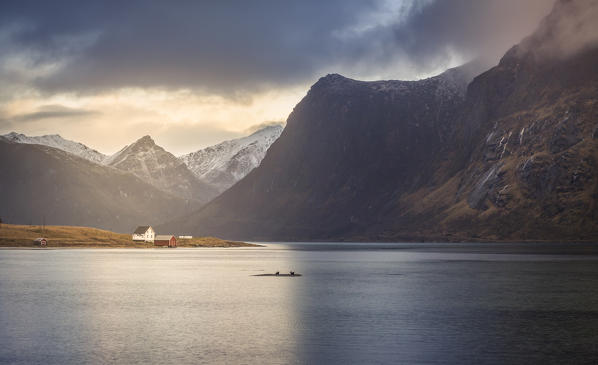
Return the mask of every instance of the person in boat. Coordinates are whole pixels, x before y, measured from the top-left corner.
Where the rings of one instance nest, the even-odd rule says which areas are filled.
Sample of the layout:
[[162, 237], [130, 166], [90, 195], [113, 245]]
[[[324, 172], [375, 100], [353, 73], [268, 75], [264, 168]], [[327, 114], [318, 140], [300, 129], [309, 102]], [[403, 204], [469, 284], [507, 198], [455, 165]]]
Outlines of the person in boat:
[[290, 271], [290, 275], [293, 276], [295, 275], [294, 271]]
[[275, 274], [277, 277], [279, 275], [279, 271], [278, 270]]

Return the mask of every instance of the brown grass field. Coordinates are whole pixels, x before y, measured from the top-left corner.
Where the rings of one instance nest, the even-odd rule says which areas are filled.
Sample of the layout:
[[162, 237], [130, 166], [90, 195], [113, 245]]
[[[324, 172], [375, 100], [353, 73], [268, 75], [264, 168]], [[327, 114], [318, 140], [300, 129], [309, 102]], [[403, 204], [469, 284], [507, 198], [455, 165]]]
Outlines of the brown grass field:
[[[154, 248], [153, 243], [133, 242], [130, 234], [123, 234], [94, 228], [70, 226], [47, 226], [43, 230], [41, 226], [31, 225], [16, 225], [3, 223], [0, 227], [0, 247], [39, 247], [34, 244], [34, 240], [39, 237], [43, 237], [47, 239], [47, 247], [80, 248]], [[257, 245], [243, 242], [229, 241], [213, 237], [199, 237], [190, 239], [177, 239], [177, 247], [260, 247]]]

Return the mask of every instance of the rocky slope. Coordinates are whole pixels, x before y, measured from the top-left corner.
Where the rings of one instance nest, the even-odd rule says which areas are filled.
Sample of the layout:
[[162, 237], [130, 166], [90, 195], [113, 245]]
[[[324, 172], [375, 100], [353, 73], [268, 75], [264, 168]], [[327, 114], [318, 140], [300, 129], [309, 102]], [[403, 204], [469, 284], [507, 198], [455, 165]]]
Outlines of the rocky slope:
[[56, 148], [73, 154], [80, 157], [96, 163], [102, 163], [106, 157], [106, 155], [88, 147], [81, 143], [65, 139], [58, 135], [59, 134], [38, 136], [27, 136], [16, 132], [12, 132], [1, 137], [11, 142], [26, 144], [38, 144]]
[[[472, 147], [462, 170], [442, 184], [421, 191], [401, 200], [402, 207], [411, 206], [399, 215], [407, 222], [415, 222], [421, 234], [434, 234], [442, 236], [505, 240], [598, 240], [597, 216], [598, 182], [596, 129], [598, 125], [598, 50], [595, 42], [575, 42], [580, 40], [568, 38], [568, 24], [573, 24], [580, 31], [589, 26], [595, 26], [588, 14], [598, 15], [596, 1], [558, 1], [553, 11], [542, 23], [535, 33], [507, 52], [498, 65], [475, 79], [469, 87], [467, 104], [462, 115], [473, 137], [465, 139]], [[399, 218], [389, 232], [408, 231]]]
[[456, 69], [430, 79], [411, 82], [392, 81], [362, 82], [331, 74], [319, 80], [289, 116], [285, 132], [271, 147], [261, 164], [242, 180], [202, 209], [187, 218], [169, 223], [166, 227], [183, 228], [197, 234], [212, 234], [234, 239], [385, 240], [544, 240], [559, 241], [598, 240], [598, 50], [591, 34], [572, 39], [573, 30], [596, 29], [593, 20], [597, 2], [588, 0], [560, 0], [535, 33], [505, 54], [499, 65], [478, 76], [468, 86], [465, 69]]
[[7, 223], [42, 224], [45, 219], [45, 224], [90, 226], [128, 233], [140, 224], [155, 224], [192, 211], [199, 206], [168, 194], [142, 181], [133, 175], [120, 170], [95, 163], [55, 148], [34, 144], [13, 143], [0, 140], [0, 218]]
[[246, 137], [227, 141], [179, 157], [195, 175], [202, 181], [212, 186], [221, 192], [227, 189], [245, 176], [260, 164], [270, 146], [280, 135], [284, 127], [281, 125], [272, 125], [261, 129]]
[[133, 174], [144, 181], [166, 192], [187, 200], [205, 203], [217, 195], [217, 190], [196, 178], [184, 163], [155, 143], [150, 136], [144, 136], [132, 144], [124, 148], [104, 161], [105, 164]]

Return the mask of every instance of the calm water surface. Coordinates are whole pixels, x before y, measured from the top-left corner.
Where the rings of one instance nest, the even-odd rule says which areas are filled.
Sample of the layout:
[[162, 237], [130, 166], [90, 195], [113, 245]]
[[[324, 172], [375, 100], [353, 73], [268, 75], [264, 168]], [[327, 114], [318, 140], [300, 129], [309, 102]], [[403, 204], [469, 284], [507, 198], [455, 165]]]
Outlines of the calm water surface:
[[[0, 363], [78, 364], [87, 363], [159, 364], [170, 363], [284, 364], [409, 363], [497, 363], [598, 363], [598, 248], [589, 246], [527, 245], [297, 244], [269, 244], [264, 248], [220, 249], [170, 249], [0, 250]], [[252, 276], [277, 271], [295, 270], [304, 276], [292, 278]]]

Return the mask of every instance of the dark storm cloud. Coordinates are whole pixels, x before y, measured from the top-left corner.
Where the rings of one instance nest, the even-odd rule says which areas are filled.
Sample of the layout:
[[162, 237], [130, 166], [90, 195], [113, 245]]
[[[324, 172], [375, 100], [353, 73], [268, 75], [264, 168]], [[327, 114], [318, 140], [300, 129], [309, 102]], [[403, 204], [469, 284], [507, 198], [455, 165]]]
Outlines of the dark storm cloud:
[[60, 105], [46, 105], [38, 108], [36, 112], [19, 115], [12, 117], [11, 119], [17, 122], [26, 122], [37, 121], [42, 119], [59, 118], [64, 119], [73, 118], [92, 115], [99, 114], [99, 112], [90, 110], [80, 109], [71, 108]]
[[[361, 62], [371, 70], [394, 61], [417, 65], [421, 72], [434, 69], [449, 51], [468, 56], [501, 53], [535, 27], [538, 21], [551, 7], [551, 0], [476, 0], [439, 0], [427, 6], [417, 0], [406, 23], [399, 24], [399, 20], [377, 23], [375, 14], [382, 14], [387, 3], [375, 0], [282, 1], [274, 0], [234, 1], [46, 1], [2, 1], [0, 8], [0, 25], [21, 25], [20, 30], [12, 35], [11, 41], [17, 48], [32, 50], [34, 64], [65, 60], [66, 66], [49, 76], [37, 77], [35, 85], [47, 91], [73, 90], [90, 92], [128, 86], [173, 88], [190, 87], [231, 96], [262, 87], [286, 86], [311, 80], [333, 65], [342, 72]], [[371, 19], [370, 27], [362, 25], [365, 19]]]
[[50, 89], [106, 88], [124, 86], [204, 86], [215, 91], [251, 88], [260, 82], [291, 83], [313, 72], [321, 60], [334, 58], [335, 46], [331, 31], [353, 24], [361, 13], [372, 10], [374, 2], [358, 0], [304, 1], [298, 2], [274, 1], [184, 1], [172, 2], [166, 1], [84, 2], [55, 1], [25, 2], [20, 0], [12, 5], [3, 1], [1, 15], [3, 23], [14, 21], [32, 25], [32, 29], [22, 32], [15, 40], [21, 44], [42, 50], [43, 57], [59, 58], [62, 54], [56, 54], [57, 45], [73, 36], [97, 35], [97, 40], [80, 54], [65, 55], [72, 57], [71, 64], [53, 77], [37, 81], [44, 87]]
[[397, 44], [414, 64], [424, 69], [440, 64], [452, 51], [467, 58], [481, 57], [491, 64], [495, 62], [511, 47], [535, 30], [543, 17], [549, 13], [554, 1], [546, 0], [439, 0], [410, 17], [407, 22], [394, 28], [394, 33]]

